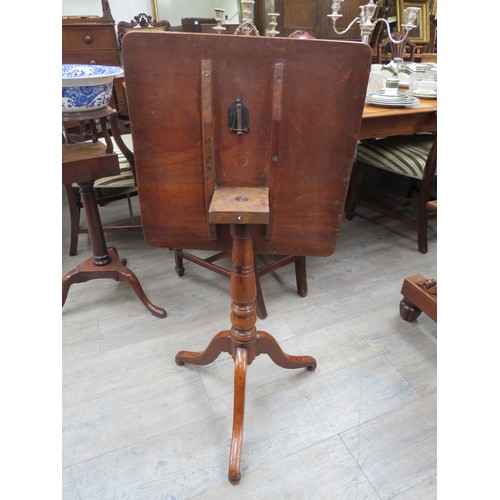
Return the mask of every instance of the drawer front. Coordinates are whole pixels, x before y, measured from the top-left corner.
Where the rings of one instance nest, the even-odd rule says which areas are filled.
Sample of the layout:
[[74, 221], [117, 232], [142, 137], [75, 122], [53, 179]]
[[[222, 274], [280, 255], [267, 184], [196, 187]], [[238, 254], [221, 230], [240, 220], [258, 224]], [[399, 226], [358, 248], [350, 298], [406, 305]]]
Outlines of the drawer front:
[[73, 49], [76, 50], [86, 50], [105, 49], [118, 50], [117, 41], [115, 31], [113, 26], [91, 26], [87, 27], [83, 26], [64, 26], [62, 30], [62, 44], [63, 50]]
[[116, 51], [108, 50], [88, 51], [71, 51], [67, 50], [62, 52], [62, 63], [67, 64], [71, 63], [88, 64], [93, 64], [117, 66], [121, 66], [118, 54]]

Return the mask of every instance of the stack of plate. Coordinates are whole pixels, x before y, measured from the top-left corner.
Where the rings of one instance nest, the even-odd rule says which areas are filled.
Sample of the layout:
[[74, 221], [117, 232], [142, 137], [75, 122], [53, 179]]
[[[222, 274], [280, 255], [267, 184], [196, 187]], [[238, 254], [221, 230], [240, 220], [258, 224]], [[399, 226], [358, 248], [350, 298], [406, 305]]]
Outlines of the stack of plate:
[[411, 106], [419, 103], [419, 98], [403, 93], [399, 92], [393, 95], [388, 95], [383, 92], [378, 92], [376, 93], [372, 93], [367, 95], [366, 99], [366, 103], [379, 106], [392, 107]]
[[410, 90], [407, 91], [407, 94], [417, 97], [428, 99], [437, 99], [437, 90], [435, 89], [417, 88]]

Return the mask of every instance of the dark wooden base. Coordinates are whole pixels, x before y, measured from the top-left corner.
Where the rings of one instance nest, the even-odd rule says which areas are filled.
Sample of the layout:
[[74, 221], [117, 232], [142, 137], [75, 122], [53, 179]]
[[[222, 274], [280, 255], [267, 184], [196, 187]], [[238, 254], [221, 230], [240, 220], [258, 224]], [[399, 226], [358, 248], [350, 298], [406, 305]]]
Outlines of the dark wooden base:
[[163, 309], [152, 304], [146, 296], [138, 279], [134, 273], [124, 265], [124, 261], [120, 260], [117, 250], [113, 247], [107, 249], [109, 259], [106, 264], [98, 265], [95, 262], [95, 257], [89, 258], [70, 271], [63, 277], [62, 284], [62, 305], [64, 306], [70, 286], [75, 283], [81, 283], [100, 278], [107, 278], [128, 283], [141, 301], [155, 317], [164, 318], [167, 316], [167, 312]]
[[264, 331], [257, 331], [255, 337], [250, 342], [238, 342], [233, 339], [230, 330], [218, 332], [203, 352], [180, 351], [175, 358], [176, 363], [181, 366], [185, 364], [205, 365], [214, 361], [222, 351], [232, 355], [235, 363], [234, 384], [233, 425], [228, 477], [229, 481], [234, 484], [238, 484], [241, 478], [240, 468], [244, 415], [246, 376], [246, 369], [259, 354], [268, 354], [274, 363], [281, 367], [289, 369], [304, 368], [312, 372], [316, 367], [316, 360], [310, 356], [294, 356], [286, 354], [281, 348], [274, 337]]

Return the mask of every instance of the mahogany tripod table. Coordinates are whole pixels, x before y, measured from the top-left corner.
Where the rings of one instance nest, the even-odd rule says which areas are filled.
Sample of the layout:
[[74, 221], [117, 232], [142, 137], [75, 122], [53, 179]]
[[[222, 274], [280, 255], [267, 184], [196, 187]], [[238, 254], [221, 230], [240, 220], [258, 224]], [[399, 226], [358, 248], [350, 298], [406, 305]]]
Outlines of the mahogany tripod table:
[[335, 41], [168, 32], [136, 33], [123, 39], [123, 60], [127, 83], [127, 99], [131, 126], [134, 136], [134, 154], [144, 235], [147, 242], [153, 247], [231, 252], [230, 297], [230, 329], [217, 332], [203, 352], [179, 351], [175, 358], [177, 364], [204, 365], [213, 362], [224, 351], [234, 359], [234, 399], [232, 437], [228, 477], [233, 484], [239, 482], [244, 413], [246, 369], [259, 354], [268, 354], [273, 362], [282, 368], [315, 370], [316, 360], [310, 356], [292, 356], [285, 353], [271, 334], [256, 329], [256, 273], [253, 254], [296, 256], [328, 256], [335, 252], [359, 132], [371, 62], [371, 51], [367, 44]]
[[93, 112], [77, 113], [63, 113], [63, 120], [76, 119], [87, 120], [100, 119], [106, 144], [99, 142], [87, 142], [67, 144], [62, 144], [62, 184], [77, 183], [80, 190], [87, 219], [89, 236], [93, 255], [89, 258], [64, 275], [62, 282], [62, 306], [65, 304], [70, 286], [76, 283], [81, 283], [100, 278], [108, 278], [128, 283], [141, 301], [153, 315], [162, 319], [168, 315], [165, 310], [151, 303], [147, 297], [136, 275], [125, 265], [126, 261], [120, 259], [115, 247], [107, 247], [93, 186], [95, 179], [120, 174], [118, 156], [114, 151], [108, 135], [106, 121], [108, 117], [117, 112], [107, 107]]

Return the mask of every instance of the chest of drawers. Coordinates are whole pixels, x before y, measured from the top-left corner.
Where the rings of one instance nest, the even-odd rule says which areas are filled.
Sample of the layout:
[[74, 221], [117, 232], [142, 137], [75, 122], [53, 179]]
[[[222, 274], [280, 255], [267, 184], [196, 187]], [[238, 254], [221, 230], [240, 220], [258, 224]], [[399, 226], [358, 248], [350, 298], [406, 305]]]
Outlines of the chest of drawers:
[[[62, 63], [96, 64], [101, 65], [121, 66], [120, 54], [114, 20], [101, 17], [71, 17], [62, 19]], [[114, 87], [114, 101], [113, 105], [118, 111], [120, 115], [127, 115], [127, 109], [125, 95], [121, 79], [116, 79]]]

